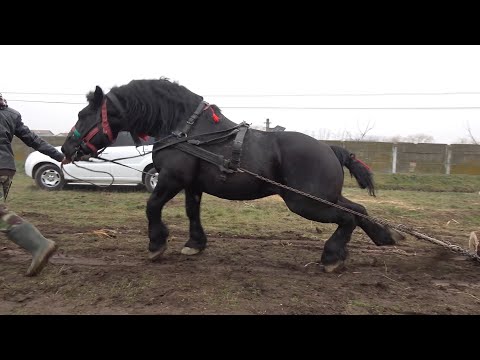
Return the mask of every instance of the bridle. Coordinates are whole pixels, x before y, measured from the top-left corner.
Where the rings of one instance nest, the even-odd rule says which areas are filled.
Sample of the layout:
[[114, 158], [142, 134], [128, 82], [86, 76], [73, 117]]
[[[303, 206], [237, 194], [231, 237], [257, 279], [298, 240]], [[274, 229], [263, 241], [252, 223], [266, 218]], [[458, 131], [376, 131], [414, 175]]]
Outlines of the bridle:
[[[101, 120], [91, 128], [81, 140], [80, 144], [76, 148], [77, 153], [80, 149], [84, 153], [92, 152], [93, 154], [97, 154], [99, 150], [95, 145], [91, 143], [91, 140], [100, 132], [107, 137], [108, 143], [105, 147], [113, 143], [116, 138], [113, 134], [108, 118], [107, 103], [107, 98], [111, 101], [115, 108], [119, 111], [120, 115], [123, 119], [126, 119], [125, 111], [118, 99], [113, 93], [107, 93], [104, 98], [101, 107], [98, 109], [97, 116]], [[71, 129], [73, 138], [79, 139], [81, 136], [80, 132], [75, 127]]]

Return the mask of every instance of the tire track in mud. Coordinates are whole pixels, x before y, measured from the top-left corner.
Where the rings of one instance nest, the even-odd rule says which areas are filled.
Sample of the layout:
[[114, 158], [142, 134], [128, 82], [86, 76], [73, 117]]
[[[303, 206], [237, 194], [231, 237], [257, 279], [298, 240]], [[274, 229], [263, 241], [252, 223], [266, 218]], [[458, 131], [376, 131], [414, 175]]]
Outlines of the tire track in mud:
[[19, 311], [30, 313], [100, 313], [170, 313], [174, 314], [207, 313], [268, 313], [276, 314], [431, 313], [478, 313], [477, 300], [480, 296], [478, 287], [480, 271], [466, 262], [451, 262], [452, 257], [443, 257], [448, 251], [431, 244], [418, 244], [410, 238], [395, 247], [378, 247], [362, 234], [358, 234], [349, 244], [351, 264], [340, 274], [326, 274], [318, 263], [325, 243], [325, 239], [296, 239], [264, 238], [260, 239], [209, 235], [209, 247], [201, 255], [189, 257], [179, 253], [185, 242], [185, 236], [172, 236], [167, 251], [158, 262], [150, 262], [146, 246], [148, 239], [142, 231], [117, 232], [117, 239], [108, 239], [103, 249], [101, 242], [91, 247], [88, 242], [79, 247], [73, 238], [59, 234], [57, 238], [66, 242], [51, 259], [45, 275], [38, 279], [37, 293], [31, 294], [31, 280], [22, 278], [23, 288], [18, 285], [13, 290], [8, 287], [8, 279], [18, 279], [30, 261], [30, 255], [13, 244], [0, 248], [0, 264], [6, 264], [6, 280], [0, 284], [0, 313]]
[[[63, 266], [106, 267], [130, 267], [149, 266], [157, 264], [161, 266], [161, 269], [184, 267], [186, 265], [196, 268], [203, 266], [224, 268], [228, 267], [232, 269], [249, 267], [258, 270], [264, 268], [273, 269], [295, 269], [304, 274], [304, 269], [310, 264], [316, 264], [320, 261], [310, 261], [306, 259], [304, 264], [275, 259], [270, 260], [264, 253], [258, 252], [258, 261], [250, 259], [246, 261], [240, 258], [236, 261], [232, 261], [230, 254], [224, 252], [230, 246], [242, 246], [242, 252], [248, 248], [254, 249], [265, 244], [288, 251], [289, 248], [302, 249], [312, 251], [312, 258], [318, 258], [322, 251], [325, 241], [312, 239], [289, 239], [267, 238], [255, 239], [249, 238], [209, 237], [209, 245], [221, 247], [221, 255], [215, 255], [215, 249], [211, 250], [207, 248], [208, 254], [203, 253], [200, 257], [188, 257], [181, 255], [177, 245], [184, 243], [177, 236], [170, 241], [170, 248], [176, 248], [166, 253], [163, 258], [156, 262], [149, 261], [147, 250], [141, 259], [138, 254], [132, 253], [95, 257], [82, 255], [77, 253], [65, 254], [61, 250], [52, 256], [50, 263]], [[349, 243], [350, 259], [359, 253], [365, 254], [369, 253], [381, 256], [385, 255], [408, 256], [423, 256], [432, 257], [430, 248], [418, 248], [409, 244], [404, 244], [397, 246], [379, 247], [373, 244], [369, 244], [365, 241]], [[27, 262], [31, 257], [20, 249], [0, 248], [1, 261], [19, 263]], [[226, 254], [229, 260], [223, 260]], [[233, 249], [231, 255], [237, 254]]]

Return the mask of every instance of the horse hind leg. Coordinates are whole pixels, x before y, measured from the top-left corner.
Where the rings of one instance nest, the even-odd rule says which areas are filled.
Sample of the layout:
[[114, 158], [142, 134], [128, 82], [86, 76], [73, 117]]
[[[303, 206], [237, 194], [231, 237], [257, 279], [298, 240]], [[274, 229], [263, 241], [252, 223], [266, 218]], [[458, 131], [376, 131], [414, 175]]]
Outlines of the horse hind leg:
[[348, 256], [347, 244], [351, 239], [352, 234], [356, 226], [355, 217], [349, 214], [341, 213], [336, 209], [330, 209], [330, 213], [334, 214], [338, 227], [332, 235], [326, 242], [324, 246], [324, 250], [321, 257], [321, 262], [324, 266], [324, 271], [328, 273], [338, 271], [344, 268], [344, 263]]
[[[405, 237], [399, 232], [387, 226], [383, 226], [363, 217], [356, 215], [356, 219], [357, 225], [361, 227], [364, 231], [377, 246], [391, 245], [395, 245], [396, 242], [404, 240]], [[363, 206], [345, 198], [346, 197], [341, 196], [338, 202], [338, 206], [339, 205], [352, 210], [368, 216], [367, 209]]]
[[194, 255], [199, 253], [205, 249], [207, 242], [207, 238], [202, 227], [200, 217], [200, 207], [202, 195], [202, 192], [196, 192], [190, 189], [185, 189], [185, 198], [186, 212], [190, 222], [190, 234], [189, 239], [181, 251], [182, 254], [187, 255]]
[[344, 268], [345, 262], [348, 256], [347, 245], [357, 224], [355, 216], [349, 213], [336, 208], [324, 205], [317, 202], [294, 195], [283, 196], [285, 203], [291, 211], [307, 219], [324, 223], [335, 223], [339, 225], [330, 238], [326, 241], [321, 258], [321, 262], [324, 267], [324, 272], [331, 272], [338, 271]]

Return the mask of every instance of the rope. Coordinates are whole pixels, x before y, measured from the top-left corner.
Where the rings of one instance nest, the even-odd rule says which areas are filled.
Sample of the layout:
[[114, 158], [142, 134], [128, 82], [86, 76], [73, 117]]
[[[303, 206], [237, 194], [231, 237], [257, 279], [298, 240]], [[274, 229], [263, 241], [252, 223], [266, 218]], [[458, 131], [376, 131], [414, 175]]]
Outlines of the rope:
[[388, 226], [403, 233], [409, 234], [415, 237], [446, 248], [453, 252], [458, 253], [471, 258], [479, 262], [480, 262], [480, 256], [461, 247], [450, 243], [451, 242], [436, 239], [406, 226], [402, 224], [394, 225], [396, 224], [391, 224], [386, 220], [369, 216], [347, 208], [341, 206], [324, 199], [315, 196], [274, 181], [252, 172], [243, 168], [238, 168], [238, 172], [243, 172], [251, 175], [261, 180], [285, 189], [315, 200], [327, 204], [331, 206], [364, 218], [375, 223]]

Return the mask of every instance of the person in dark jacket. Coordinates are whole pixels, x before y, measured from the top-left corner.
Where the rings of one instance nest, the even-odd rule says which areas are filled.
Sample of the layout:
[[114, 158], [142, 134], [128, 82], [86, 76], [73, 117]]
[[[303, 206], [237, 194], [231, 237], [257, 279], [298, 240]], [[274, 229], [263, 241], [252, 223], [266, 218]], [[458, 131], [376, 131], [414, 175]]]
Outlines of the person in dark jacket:
[[6, 233], [7, 237], [16, 244], [27, 251], [32, 255], [32, 262], [26, 273], [26, 276], [36, 276], [44, 267], [57, 248], [56, 243], [50, 239], [46, 239], [33, 224], [25, 220], [12, 211], [8, 209], [6, 202], [9, 190], [16, 171], [14, 156], [11, 143], [14, 135], [20, 139], [28, 146], [43, 153], [60, 162], [64, 162], [64, 155], [47, 142], [31, 131], [28, 127], [23, 124], [20, 113], [8, 107], [7, 102], [0, 93], [0, 197], [4, 199], [0, 202], [0, 231]]

